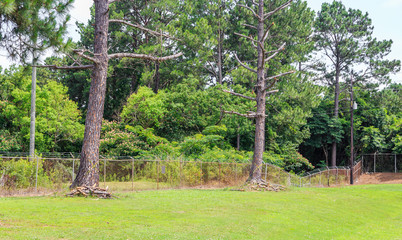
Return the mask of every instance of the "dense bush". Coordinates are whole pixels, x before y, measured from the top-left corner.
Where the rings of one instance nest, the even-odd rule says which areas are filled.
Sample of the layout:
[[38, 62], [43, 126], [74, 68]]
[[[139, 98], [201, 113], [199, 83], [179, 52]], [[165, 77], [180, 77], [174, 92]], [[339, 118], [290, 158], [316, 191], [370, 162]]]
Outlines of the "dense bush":
[[[0, 172], [0, 186], [7, 188], [24, 188], [31, 187], [35, 186], [36, 170], [37, 162], [24, 159], [18, 159], [5, 161], [0, 159], [0, 168], [2, 172]], [[46, 186], [50, 185], [49, 177], [45, 173], [43, 167], [43, 161], [39, 160], [38, 167], [38, 186]]]

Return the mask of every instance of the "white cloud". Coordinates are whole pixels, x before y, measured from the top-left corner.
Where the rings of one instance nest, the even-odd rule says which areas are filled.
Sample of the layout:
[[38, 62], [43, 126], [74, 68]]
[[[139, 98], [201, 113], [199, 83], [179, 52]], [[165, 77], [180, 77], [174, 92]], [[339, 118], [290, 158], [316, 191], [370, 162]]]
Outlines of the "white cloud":
[[77, 21], [81, 23], [87, 23], [87, 21], [90, 17], [90, 7], [92, 6], [93, 2], [92, 0], [82, 0], [78, 1], [74, 1], [73, 7], [70, 12], [70, 14], [72, 18], [68, 24], [69, 33], [69, 37], [72, 37], [74, 41], [78, 41], [80, 37], [78, 33], [76, 32], [77, 28], [75, 24], [76, 20]]

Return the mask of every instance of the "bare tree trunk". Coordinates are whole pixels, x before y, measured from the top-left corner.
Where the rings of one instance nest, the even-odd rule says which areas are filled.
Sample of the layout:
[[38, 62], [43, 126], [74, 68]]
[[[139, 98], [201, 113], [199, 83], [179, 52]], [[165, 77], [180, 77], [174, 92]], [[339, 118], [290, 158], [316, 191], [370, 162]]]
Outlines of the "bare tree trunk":
[[[338, 119], [339, 111], [339, 99], [340, 91], [339, 82], [340, 68], [338, 63], [336, 67], [335, 86], [335, 90], [334, 109], [334, 118], [337, 119]], [[337, 144], [335, 141], [332, 143], [331, 160], [331, 166], [336, 166], [337, 152]]]
[[[257, 73], [256, 96], [257, 105], [256, 118], [255, 141], [254, 152], [251, 170], [248, 181], [251, 182], [261, 182], [261, 173], [263, 154], [265, 147], [265, 123], [266, 97], [264, 71], [264, 51], [259, 44], [257, 50], [258, 51], [257, 66]], [[262, 43], [264, 42], [263, 38], [264, 36], [264, 22], [260, 20], [257, 27], [258, 35], [258, 41]], [[259, 0], [258, 15], [260, 16], [264, 16], [264, 0]]]
[[[264, 14], [264, 0], [259, 0], [258, 5], [258, 11], [254, 11], [251, 7], [244, 5], [238, 4], [238, 6], [248, 9], [255, 16], [258, 21], [257, 27], [248, 25], [257, 30], [257, 42], [254, 38], [238, 33], [234, 33], [253, 42], [253, 44], [257, 49], [258, 54], [257, 59], [257, 70], [240, 61], [236, 54], [234, 56], [241, 66], [254, 73], [257, 74], [257, 82], [254, 87], [256, 94], [256, 98], [251, 97], [230, 91], [222, 90], [231, 94], [237, 96], [257, 102], [256, 108], [257, 108], [256, 112], [248, 112], [247, 115], [232, 111], [224, 111], [225, 113], [234, 114], [249, 118], [255, 118], [256, 124], [254, 150], [254, 154], [249, 176], [248, 180], [246, 181], [252, 184], [264, 182], [261, 178], [262, 163], [263, 159], [263, 154], [265, 147], [265, 127], [266, 97], [267, 91], [274, 86], [277, 81], [277, 79], [288, 74], [294, 73], [294, 70], [265, 78], [265, 62], [267, 62], [274, 58], [280, 51], [284, 50], [286, 44], [284, 43], [268, 57], [265, 56], [266, 52], [264, 48], [264, 42], [268, 39], [269, 33], [269, 27], [264, 31], [264, 21], [277, 12], [289, 6], [293, 2], [290, 0], [273, 10]], [[269, 86], [266, 86], [268, 80], [271, 80]], [[274, 93], [279, 90], [273, 90], [268, 93]]]
[[159, 89], [160, 81], [160, 77], [159, 68], [160, 64], [159, 62], [155, 62], [155, 69], [154, 84], [155, 84], [154, 87], [153, 91], [157, 94]]
[[135, 71], [132, 76], [130, 89], [130, 96], [135, 91], [137, 83], [137, 74], [136, 76]]
[[329, 166], [328, 157], [328, 150], [326, 146], [324, 146], [325, 143], [323, 143], [323, 147], [322, 146], [325, 157], [325, 160], [326, 166]]
[[107, 47], [108, 25], [108, 0], [95, 0], [95, 16], [94, 57], [96, 61], [93, 68], [89, 99], [88, 104], [88, 109], [85, 127], [84, 139], [81, 154], [79, 171], [71, 187], [72, 188], [78, 186], [99, 186], [99, 152], [101, 125], [103, 116], [106, 88], [106, 83], [108, 63]]
[[[218, 31], [218, 65], [218, 83], [221, 84], [223, 83], [222, 62], [222, 42], [223, 40], [222, 31], [220, 28]], [[219, 21], [219, 28], [221, 27]]]

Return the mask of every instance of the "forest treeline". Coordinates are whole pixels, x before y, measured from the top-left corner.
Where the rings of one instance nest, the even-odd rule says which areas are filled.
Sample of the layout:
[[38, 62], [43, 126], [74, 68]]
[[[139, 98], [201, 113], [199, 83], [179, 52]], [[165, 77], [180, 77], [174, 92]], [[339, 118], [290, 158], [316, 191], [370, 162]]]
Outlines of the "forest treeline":
[[[248, 101], [245, 97], [255, 98], [256, 77], [251, 70], [256, 70], [257, 62], [253, 59], [256, 49], [252, 36], [257, 30], [246, 22], [253, 22], [253, 12], [237, 5], [251, 6], [253, 1], [203, 0], [122, 1], [110, 4], [110, 18], [119, 20], [109, 22], [109, 52], [128, 52], [162, 57], [168, 55], [177, 57], [164, 61], [146, 58], [114, 58], [109, 60], [106, 95], [100, 149], [102, 155], [142, 157], [182, 157], [206, 161], [251, 161], [254, 144], [255, 120], [230, 113], [247, 113], [255, 110], [255, 102]], [[323, 5], [321, 11], [316, 13], [310, 9], [305, 1], [297, 0], [279, 14], [273, 16], [265, 51], [275, 53], [267, 68], [267, 75], [274, 76], [284, 72], [294, 71], [294, 73], [271, 79], [274, 92], [267, 94], [264, 161], [295, 172], [309, 171], [316, 166], [330, 165], [331, 153], [336, 142], [337, 165], [347, 165], [350, 152], [350, 86], [353, 80], [354, 100], [358, 106], [354, 113], [354, 142], [356, 155], [377, 152], [389, 152], [402, 153], [402, 85], [391, 82], [389, 75], [400, 70], [400, 61], [386, 59], [393, 41], [373, 39], [371, 21], [367, 15], [358, 10], [348, 9], [337, 1]], [[36, 152], [80, 152], [82, 143], [91, 81], [91, 70], [38, 68], [36, 105]], [[0, 152], [25, 152], [29, 150], [31, 71], [30, 66], [13, 66], [0, 72]], [[85, 24], [79, 24], [80, 40], [71, 44], [69, 49], [78, 48], [93, 51], [94, 31], [94, 10], [91, 19]], [[42, 64], [48, 66], [75, 65], [77, 60], [71, 57], [74, 53], [70, 49], [64, 57], [47, 57]], [[267, 4], [281, 5], [282, 0], [270, 0]], [[228, 92], [242, 94], [242, 99]], [[89, 64], [85, 58], [79, 64]], [[153, 31], [142, 31], [139, 26]]]

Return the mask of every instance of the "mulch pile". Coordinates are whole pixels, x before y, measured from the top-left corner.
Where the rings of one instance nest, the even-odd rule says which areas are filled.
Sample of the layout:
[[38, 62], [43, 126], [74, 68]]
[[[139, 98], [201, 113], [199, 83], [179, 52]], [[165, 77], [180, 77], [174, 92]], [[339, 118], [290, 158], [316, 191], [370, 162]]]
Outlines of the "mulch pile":
[[72, 189], [70, 193], [66, 194], [66, 196], [72, 197], [77, 196], [90, 197], [94, 197], [106, 199], [116, 198], [111, 193], [106, 190], [108, 189], [103, 189], [98, 187], [80, 186], [82, 187], [77, 187], [73, 189]]

